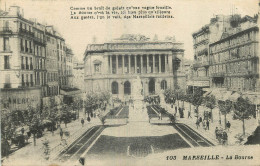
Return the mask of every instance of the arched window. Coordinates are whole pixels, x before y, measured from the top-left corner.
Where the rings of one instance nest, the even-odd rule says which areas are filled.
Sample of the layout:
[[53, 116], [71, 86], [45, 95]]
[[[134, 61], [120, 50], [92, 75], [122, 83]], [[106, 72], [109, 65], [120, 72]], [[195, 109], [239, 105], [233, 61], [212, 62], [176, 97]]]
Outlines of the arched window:
[[154, 94], [155, 92], [155, 80], [153, 79], [152, 78], [149, 82], [149, 92], [150, 94]]
[[129, 81], [126, 81], [124, 84], [124, 94], [126, 94], [130, 95], [131, 93], [131, 85]]
[[113, 83], [112, 81], [112, 88], [111, 86], [112, 92], [112, 94], [118, 94], [118, 83], [114, 81]]
[[166, 80], [162, 80], [164, 81], [161, 81], [161, 89], [165, 90], [166, 88], [167, 90], [167, 84]]

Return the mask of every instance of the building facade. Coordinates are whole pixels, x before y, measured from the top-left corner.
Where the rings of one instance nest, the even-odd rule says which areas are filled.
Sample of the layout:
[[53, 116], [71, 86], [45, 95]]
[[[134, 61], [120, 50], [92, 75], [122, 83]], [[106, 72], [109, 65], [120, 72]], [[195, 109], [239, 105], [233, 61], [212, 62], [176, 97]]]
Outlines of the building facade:
[[193, 39], [194, 57], [194, 63], [192, 69], [191, 79], [189, 80], [188, 85], [191, 90], [195, 87], [201, 87], [208, 88], [210, 87], [209, 66], [209, 44], [213, 42], [217, 41], [220, 39], [223, 32], [231, 28], [230, 23], [230, 16], [218, 15], [217, 16], [211, 19], [209, 24], [206, 25], [201, 28], [197, 31], [192, 34]]
[[73, 81], [74, 79], [73, 84], [74, 82], [73, 86], [81, 90], [81, 91], [85, 91], [84, 78], [84, 62], [80, 62], [76, 59], [74, 57], [73, 66]]
[[183, 67], [182, 61], [184, 54], [183, 43], [181, 43], [170, 41], [164, 41], [160, 42], [156, 41], [149, 41], [145, 36], [137, 35], [122, 35], [120, 38], [112, 42], [101, 44], [92, 44], [88, 45], [85, 54], [84, 62], [85, 86], [85, 91], [99, 91], [103, 90], [110, 91], [114, 97], [127, 100], [132, 97], [131, 89], [133, 89], [132, 84], [135, 78], [140, 75], [143, 87], [143, 95], [146, 96], [152, 94], [159, 94], [163, 90], [170, 88], [174, 89], [174, 85], [183, 85], [185, 89], [185, 74], [181, 71]]
[[65, 40], [54, 30], [52, 26], [48, 26], [40, 23], [35, 19], [26, 19], [21, 8], [17, 6], [11, 6], [8, 11], [0, 11], [0, 78], [1, 100], [1, 107], [7, 107], [11, 109], [27, 109], [24, 107], [29, 105], [37, 106], [41, 106], [45, 103], [44, 100], [49, 97], [59, 95], [59, 88], [66, 83], [66, 79], [62, 78], [66, 76], [65, 72], [66, 66], [66, 51]]
[[212, 88], [226, 88], [227, 90], [234, 91], [242, 93], [249, 92], [259, 92], [260, 88], [259, 79], [259, 53], [258, 49], [259, 45], [259, 28], [256, 23], [255, 19], [248, 17], [247, 19], [246, 17], [239, 21], [241, 25], [229, 32], [225, 32], [225, 33], [219, 41], [210, 44], [209, 48], [210, 52], [210, 66], [209, 68], [210, 84]]

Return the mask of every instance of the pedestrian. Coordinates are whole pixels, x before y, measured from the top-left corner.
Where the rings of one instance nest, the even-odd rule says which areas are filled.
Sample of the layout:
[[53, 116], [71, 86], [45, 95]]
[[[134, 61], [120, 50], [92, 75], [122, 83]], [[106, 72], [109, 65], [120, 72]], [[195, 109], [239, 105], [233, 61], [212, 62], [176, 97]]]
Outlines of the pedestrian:
[[199, 120], [197, 120], [196, 122], [197, 130], [199, 128], [200, 124]]
[[226, 125], [228, 132], [231, 126], [230, 122], [228, 121]]
[[227, 145], [228, 136], [226, 132], [227, 131], [223, 131], [222, 136], [222, 141], [223, 145]]
[[207, 128], [208, 131], [209, 129], [209, 120], [207, 120], [206, 122]]
[[83, 128], [84, 125], [84, 119], [82, 117], [81, 122]]
[[202, 123], [202, 117], [199, 117], [199, 123]]
[[21, 130], [22, 135], [23, 135], [25, 130], [24, 129], [23, 127]]
[[192, 118], [191, 115], [191, 111], [188, 111], [188, 118]]
[[215, 134], [217, 140], [218, 138], [218, 130], [219, 130], [217, 126], [215, 129]]
[[63, 132], [61, 128], [60, 131], [60, 135], [62, 141], [63, 136]]
[[206, 132], [206, 121], [204, 120], [202, 124], [203, 124], [203, 127]]
[[175, 106], [175, 113], [177, 113], [177, 106]]

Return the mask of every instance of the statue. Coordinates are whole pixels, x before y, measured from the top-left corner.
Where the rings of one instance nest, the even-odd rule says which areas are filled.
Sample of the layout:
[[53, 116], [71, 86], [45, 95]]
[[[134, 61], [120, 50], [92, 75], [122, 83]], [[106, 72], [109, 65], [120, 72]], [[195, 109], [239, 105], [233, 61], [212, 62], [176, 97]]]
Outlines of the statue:
[[143, 97], [142, 92], [143, 88], [140, 77], [138, 75], [137, 77], [133, 82], [133, 91], [132, 95], [134, 100], [143, 100]]

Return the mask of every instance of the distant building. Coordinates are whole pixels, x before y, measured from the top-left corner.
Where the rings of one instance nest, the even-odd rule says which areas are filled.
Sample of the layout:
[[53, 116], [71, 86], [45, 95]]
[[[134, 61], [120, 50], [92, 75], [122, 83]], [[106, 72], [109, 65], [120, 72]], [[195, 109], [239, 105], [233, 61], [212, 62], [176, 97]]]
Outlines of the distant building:
[[73, 84], [74, 82], [73, 86], [83, 91], [85, 91], [84, 76], [84, 62], [80, 62], [76, 59], [74, 57], [73, 66], [73, 75], [74, 79]]
[[185, 75], [183, 71], [183, 65], [182, 61], [184, 54], [183, 43], [176, 42], [172, 40], [162, 41], [149, 41], [149, 39], [141, 35], [122, 35], [120, 38], [111, 42], [100, 44], [92, 44], [88, 45], [85, 54], [84, 62], [85, 84], [85, 91], [98, 91], [105, 90], [110, 91], [113, 95], [113, 97], [117, 97], [124, 100], [128, 100], [133, 95], [131, 91], [133, 81], [138, 75], [142, 79], [143, 90], [142, 92], [144, 96], [161, 93], [161, 91], [170, 88], [174, 89], [177, 85], [182, 88], [186, 88], [185, 79]]

